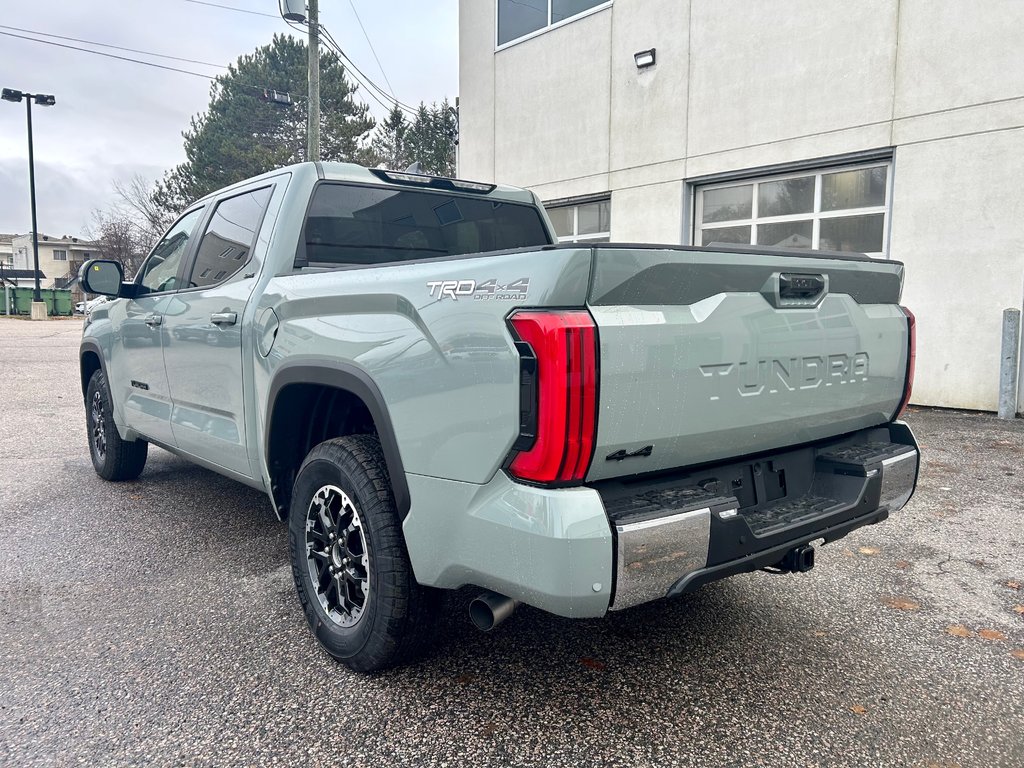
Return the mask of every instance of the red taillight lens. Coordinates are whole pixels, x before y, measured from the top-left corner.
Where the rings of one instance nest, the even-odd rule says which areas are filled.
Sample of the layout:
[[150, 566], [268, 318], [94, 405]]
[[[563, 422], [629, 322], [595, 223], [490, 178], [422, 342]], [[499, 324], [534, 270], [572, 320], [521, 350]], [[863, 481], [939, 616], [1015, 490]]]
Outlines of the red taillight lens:
[[516, 454], [509, 466], [509, 471], [515, 478], [538, 483], [569, 483], [583, 481], [593, 454], [596, 429], [597, 349], [595, 324], [587, 311], [517, 311], [509, 320], [519, 338], [529, 346], [536, 360], [535, 438], [531, 447]]
[[903, 414], [907, 407], [911, 398], [914, 380], [916, 363], [916, 319], [913, 313], [905, 307], [901, 307], [902, 312], [906, 315], [908, 323], [909, 346], [908, 353], [908, 360], [904, 391], [900, 404], [894, 416], [894, 420], [898, 418]]

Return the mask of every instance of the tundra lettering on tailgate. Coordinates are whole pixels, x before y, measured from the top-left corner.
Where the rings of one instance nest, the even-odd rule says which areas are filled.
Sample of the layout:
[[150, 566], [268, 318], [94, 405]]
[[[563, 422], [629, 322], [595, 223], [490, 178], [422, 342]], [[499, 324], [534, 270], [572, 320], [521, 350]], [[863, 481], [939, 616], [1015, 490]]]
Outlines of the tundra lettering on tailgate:
[[735, 388], [740, 396], [749, 397], [786, 391], [806, 390], [842, 384], [855, 384], [867, 381], [869, 369], [869, 355], [865, 352], [859, 352], [853, 355], [838, 354], [781, 359], [763, 359], [752, 362], [721, 363], [698, 366], [700, 371], [710, 385], [708, 392], [710, 402], [721, 400], [721, 393], [729, 391], [729, 385]]

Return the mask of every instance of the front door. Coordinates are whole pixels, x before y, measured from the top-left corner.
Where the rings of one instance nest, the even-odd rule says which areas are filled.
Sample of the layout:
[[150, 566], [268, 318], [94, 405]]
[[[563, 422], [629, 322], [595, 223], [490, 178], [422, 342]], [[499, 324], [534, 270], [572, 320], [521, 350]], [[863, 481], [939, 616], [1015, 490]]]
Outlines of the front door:
[[155, 247], [136, 278], [136, 298], [118, 300], [111, 305], [109, 316], [113, 326], [112, 348], [108, 364], [109, 384], [113, 398], [119, 406], [127, 425], [151, 440], [173, 445], [173, 437], [170, 426], [171, 404], [170, 391], [163, 358], [166, 336], [163, 324], [164, 314], [178, 283], [192, 233], [201, 218], [203, 208], [197, 208], [181, 217]]
[[190, 263], [182, 290], [174, 295], [164, 312], [163, 329], [165, 336], [164, 361], [168, 374], [172, 404], [170, 423], [177, 447], [197, 457], [247, 477], [253, 477], [246, 446], [243, 396], [242, 335], [243, 313], [258, 276], [251, 264], [251, 252], [273, 188], [263, 187], [219, 200]]

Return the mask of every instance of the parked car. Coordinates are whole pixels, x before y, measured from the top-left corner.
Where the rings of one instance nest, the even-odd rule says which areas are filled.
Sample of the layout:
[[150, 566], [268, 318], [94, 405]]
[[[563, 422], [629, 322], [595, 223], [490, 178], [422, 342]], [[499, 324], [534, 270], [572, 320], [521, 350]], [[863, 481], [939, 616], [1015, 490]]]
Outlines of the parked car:
[[[686, 593], [714, 580], [758, 569], [800, 573], [815, 565], [813, 542], [830, 542], [897, 512], [913, 494], [919, 466], [918, 444], [900, 416], [910, 397], [915, 352], [913, 315], [900, 307], [903, 265], [856, 255], [757, 248], [557, 243], [538, 197], [522, 189], [319, 162], [291, 166], [218, 191], [186, 209], [130, 283], [115, 262], [93, 260], [82, 267], [83, 286], [112, 300], [94, 309], [81, 344], [81, 374], [92, 462], [101, 477], [118, 482], [141, 475], [151, 443], [264, 492], [288, 529], [292, 572], [307, 623], [327, 652], [356, 670], [372, 671], [409, 660], [429, 644], [440, 592], [472, 584], [483, 591], [470, 607], [475, 624], [489, 630], [522, 602], [566, 617], [587, 618]], [[152, 344], [129, 346], [140, 327]]]
[[100, 296], [87, 301], [77, 302], [74, 307], [75, 314], [87, 314], [93, 310], [92, 309], [110, 300], [105, 296]]

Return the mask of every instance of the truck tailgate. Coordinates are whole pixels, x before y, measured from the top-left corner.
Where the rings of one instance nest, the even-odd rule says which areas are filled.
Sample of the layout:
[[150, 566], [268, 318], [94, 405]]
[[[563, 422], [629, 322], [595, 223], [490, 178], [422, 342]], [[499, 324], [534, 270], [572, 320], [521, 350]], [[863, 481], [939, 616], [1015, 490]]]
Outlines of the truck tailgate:
[[807, 256], [774, 253], [724, 252], [677, 248], [609, 246], [595, 248], [588, 306], [598, 328], [600, 343], [599, 405], [596, 447], [588, 481], [694, 465], [818, 440], [888, 422], [899, 405], [903, 393], [908, 360], [909, 334], [907, 319], [898, 305], [904, 268], [897, 262], [859, 258], [839, 258], [811, 252]]

